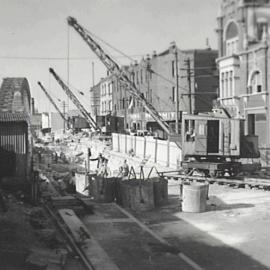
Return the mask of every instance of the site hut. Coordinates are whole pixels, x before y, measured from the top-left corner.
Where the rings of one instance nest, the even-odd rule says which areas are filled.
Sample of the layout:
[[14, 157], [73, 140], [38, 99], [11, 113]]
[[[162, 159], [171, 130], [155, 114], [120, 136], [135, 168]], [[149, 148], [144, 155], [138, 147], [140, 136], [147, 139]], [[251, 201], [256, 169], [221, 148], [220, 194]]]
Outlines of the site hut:
[[30, 99], [31, 101], [29, 84], [26, 78], [4, 78], [0, 90], [0, 176], [3, 181], [3, 177], [8, 180], [7, 182], [16, 184], [19, 182], [23, 184], [30, 180], [31, 174], [32, 148], [31, 124], [30, 121]]

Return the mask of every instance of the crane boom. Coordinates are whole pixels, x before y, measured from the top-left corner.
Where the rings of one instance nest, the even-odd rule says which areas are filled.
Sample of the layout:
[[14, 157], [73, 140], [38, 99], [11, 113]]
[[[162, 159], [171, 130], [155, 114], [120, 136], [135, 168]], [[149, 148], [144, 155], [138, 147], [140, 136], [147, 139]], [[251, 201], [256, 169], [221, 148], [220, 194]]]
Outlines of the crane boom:
[[128, 75], [125, 71], [121, 69], [119, 65], [108, 55], [105, 52], [101, 47], [77, 21], [74, 17], [68, 17], [67, 21], [70, 26], [72, 26], [88, 45], [90, 48], [102, 62], [111, 73], [116, 75], [125, 86], [126, 84], [126, 89], [138, 100], [142, 103], [143, 106], [152, 117], [161, 127], [168, 135], [172, 135], [170, 130], [170, 126], [166, 122], [159, 114], [157, 110], [153, 106], [153, 105], [146, 100], [141, 92], [137, 88], [134, 83], [130, 80]]
[[51, 67], [49, 70], [49, 71], [60, 85], [66, 94], [74, 104], [79, 110], [85, 118], [91, 127], [93, 127], [96, 131], [100, 131], [100, 129], [97, 124], [91, 116], [78, 99], [69, 88], [63, 81], [55, 72]]
[[69, 122], [68, 121], [64, 115], [58, 107], [54, 101], [45, 88], [41, 83], [42, 82], [38, 82], [38, 84], [45, 94], [51, 103], [55, 108], [56, 110], [60, 115], [65, 122]]

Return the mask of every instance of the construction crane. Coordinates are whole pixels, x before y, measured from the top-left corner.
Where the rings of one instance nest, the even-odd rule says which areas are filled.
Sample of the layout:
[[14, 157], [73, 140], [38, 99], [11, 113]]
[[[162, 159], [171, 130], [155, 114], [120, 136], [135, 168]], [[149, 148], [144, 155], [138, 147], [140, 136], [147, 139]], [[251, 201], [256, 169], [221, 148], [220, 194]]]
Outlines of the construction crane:
[[56, 110], [60, 115], [64, 121], [68, 124], [68, 118], [67, 120], [64, 114], [63, 114], [54, 101], [45, 88], [41, 83], [42, 82], [38, 82], [38, 84], [45, 94], [51, 103], [55, 108]]
[[135, 84], [129, 79], [128, 73], [121, 69], [119, 65], [107, 54], [105, 52], [97, 42], [91, 37], [89, 32], [83, 27], [78, 23], [76, 19], [72, 17], [68, 17], [67, 21], [70, 26], [72, 26], [88, 45], [90, 48], [102, 62], [110, 72], [118, 77], [121, 83], [125, 85], [127, 90], [138, 100], [142, 103], [143, 106], [152, 117], [169, 136], [173, 135], [171, 131], [170, 127], [166, 121], [160, 116], [158, 112], [153, 106], [153, 105], [146, 100], [143, 94], [140, 90], [136, 88]]
[[84, 107], [78, 99], [69, 88], [63, 81], [56, 73], [51, 67], [49, 70], [49, 71], [60, 85], [68, 97], [74, 104], [82, 114], [85, 118], [88, 123], [89, 123], [90, 127], [93, 127], [95, 131], [100, 131], [100, 129], [95, 121]]

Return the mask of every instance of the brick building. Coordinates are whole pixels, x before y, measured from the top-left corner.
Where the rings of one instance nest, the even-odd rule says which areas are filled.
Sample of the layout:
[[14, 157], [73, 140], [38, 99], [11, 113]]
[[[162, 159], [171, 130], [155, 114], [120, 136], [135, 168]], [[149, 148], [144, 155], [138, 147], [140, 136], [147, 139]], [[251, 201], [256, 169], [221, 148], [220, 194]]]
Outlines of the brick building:
[[96, 119], [96, 116], [99, 115], [100, 115], [100, 97], [101, 93], [100, 86], [101, 86], [100, 81], [99, 83], [90, 88], [90, 113], [93, 118]]
[[245, 124], [245, 130], [246, 134], [259, 135], [259, 146], [261, 153], [262, 160], [269, 164], [270, 153], [269, 149], [270, 145], [270, 122], [269, 101], [268, 86], [270, 82], [269, 69], [270, 71], [269, 58], [269, 34], [270, 12], [270, 5], [269, 0], [259, 0], [255, 1], [247, 0], [223, 0], [220, 7], [219, 15], [217, 19], [218, 24], [217, 31], [218, 35], [219, 57], [217, 61], [219, 69], [220, 85], [220, 91], [219, 102], [222, 106], [226, 107], [232, 116], [246, 119]]
[[114, 76], [108, 74], [108, 76], [100, 80], [100, 115], [105, 116], [112, 113], [112, 95], [114, 84]]
[[[147, 100], [151, 103], [166, 121], [171, 125], [172, 129], [175, 129], [176, 107], [177, 79], [178, 77], [179, 117], [179, 121], [181, 117], [181, 112], [189, 112], [193, 113], [206, 112], [212, 110], [212, 101], [217, 97], [218, 79], [215, 61], [217, 57], [217, 51], [209, 49], [195, 50], [179, 50], [173, 41], [168, 49], [158, 54], [155, 51], [150, 58], [149, 54], [139, 62], [135, 62], [128, 67], [124, 67], [128, 72], [131, 80], [142, 93]], [[116, 81], [116, 91], [113, 92], [113, 112], [115, 115], [125, 117], [126, 121], [125, 128], [156, 130], [161, 128], [154, 122], [152, 118], [139, 101], [133, 99], [125, 87]]]

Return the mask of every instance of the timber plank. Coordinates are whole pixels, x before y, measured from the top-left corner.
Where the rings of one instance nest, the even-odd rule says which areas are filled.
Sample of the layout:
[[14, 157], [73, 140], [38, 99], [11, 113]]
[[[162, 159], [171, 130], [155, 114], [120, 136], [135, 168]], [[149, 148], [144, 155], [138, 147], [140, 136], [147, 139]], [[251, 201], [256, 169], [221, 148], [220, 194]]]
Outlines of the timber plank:
[[60, 209], [58, 211], [63, 220], [68, 227], [72, 235], [76, 242], [80, 245], [83, 252], [86, 257], [96, 270], [120, 270], [112, 261], [107, 254], [101, 247], [98, 243], [90, 234], [87, 228], [77, 216], [72, 209]]

